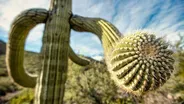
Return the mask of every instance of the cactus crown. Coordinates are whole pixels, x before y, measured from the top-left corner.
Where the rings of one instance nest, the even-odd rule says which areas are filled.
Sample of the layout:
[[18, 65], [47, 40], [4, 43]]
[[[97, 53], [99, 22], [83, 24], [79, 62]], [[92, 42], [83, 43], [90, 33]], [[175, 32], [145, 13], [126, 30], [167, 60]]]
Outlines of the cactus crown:
[[113, 81], [114, 80], [118, 87], [122, 88], [129, 92], [131, 92], [137, 95], [141, 95], [146, 92], [152, 90], [156, 89], [164, 83], [165, 83], [168, 78], [170, 77], [171, 73], [174, 70], [173, 65], [174, 61], [171, 55], [172, 55], [172, 51], [171, 51], [167, 49], [168, 45], [168, 44], [164, 42], [161, 37], [157, 39], [156, 40], [155, 35], [144, 32], [135, 32], [135, 33], [124, 37], [118, 42], [114, 48], [110, 57], [110, 62], [111, 66], [110, 66], [109, 70], [112, 76]]

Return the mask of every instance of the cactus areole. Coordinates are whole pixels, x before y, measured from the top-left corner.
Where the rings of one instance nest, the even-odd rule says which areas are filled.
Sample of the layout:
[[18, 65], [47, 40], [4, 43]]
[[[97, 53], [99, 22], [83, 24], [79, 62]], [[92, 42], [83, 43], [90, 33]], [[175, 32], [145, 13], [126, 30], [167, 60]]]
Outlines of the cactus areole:
[[[119, 32], [117, 28], [107, 21], [103, 19], [99, 18], [90, 18], [72, 15], [72, 0], [51, 0], [51, 4], [49, 10], [41, 9], [34, 9], [26, 10], [16, 17], [14, 21], [11, 26], [7, 48], [6, 59], [9, 75], [11, 76], [15, 83], [25, 87], [34, 88], [36, 85], [34, 104], [63, 104], [63, 100], [65, 87], [65, 83], [67, 78], [68, 57], [74, 62], [80, 65], [84, 66], [90, 64], [90, 61], [79, 57], [75, 54], [69, 45], [70, 34], [70, 30], [73, 29], [80, 32], [89, 32], [93, 33], [98, 36], [102, 43], [104, 50], [105, 57], [106, 63], [112, 79], [118, 87], [123, 89], [128, 92], [132, 93], [136, 95], [141, 95], [148, 91], [153, 90], [157, 88], [163, 84], [170, 76], [173, 69], [173, 65], [174, 61], [172, 57], [172, 51], [167, 49], [167, 44], [160, 38], [156, 39], [154, 35], [149, 33], [143, 32], [139, 32], [133, 33], [125, 37], [121, 37], [121, 33]], [[42, 42], [43, 44], [41, 52], [42, 62], [42, 67], [38, 75], [29, 75], [24, 68], [23, 61], [24, 63], [24, 47], [26, 38], [30, 30], [34, 27], [40, 23], [45, 23], [44, 33]]]

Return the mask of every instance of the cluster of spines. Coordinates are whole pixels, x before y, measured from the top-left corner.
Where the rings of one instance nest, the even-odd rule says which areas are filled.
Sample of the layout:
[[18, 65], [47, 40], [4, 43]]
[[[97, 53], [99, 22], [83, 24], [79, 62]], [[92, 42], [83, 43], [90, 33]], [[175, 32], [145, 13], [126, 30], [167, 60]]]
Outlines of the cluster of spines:
[[155, 38], [155, 35], [144, 32], [137, 32], [135, 33], [122, 38], [117, 44], [114, 48], [111, 55], [110, 62], [111, 66], [109, 71], [111, 72], [112, 78], [119, 87], [125, 89], [126, 91], [131, 92], [137, 95], [141, 95], [145, 92], [156, 89], [160, 86], [165, 83], [168, 78], [170, 77], [171, 73], [174, 70], [173, 65], [174, 61], [172, 57], [172, 51], [168, 49], [167, 50], [168, 44], [164, 42], [162, 38]]

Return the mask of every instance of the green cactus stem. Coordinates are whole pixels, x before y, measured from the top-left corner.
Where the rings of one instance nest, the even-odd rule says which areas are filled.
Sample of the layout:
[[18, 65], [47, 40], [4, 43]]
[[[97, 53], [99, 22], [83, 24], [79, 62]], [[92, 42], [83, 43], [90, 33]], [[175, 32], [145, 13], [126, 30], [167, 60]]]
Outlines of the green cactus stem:
[[[10, 76], [12, 77], [13, 81], [17, 83], [17, 84], [25, 87], [34, 88], [36, 84], [36, 81], [37, 75], [31, 75], [28, 73], [26, 71], [23, 66], [24, 58], [24, 46], [26, 39], [27, 36], [30, 30], [40, 23], [45, 23], [48, 15], [48, 11], [44, 9], [30, 9], [23, 12], [19, 15], [16, 18], [12, 24], [11, 31], [9, 35], [9, 39], [7, 47], [6, 59], [7, 67]], [[79, 65], [84, 66], [88, 65], [90, 60], [85, 59], [78, 56], [74, 53], [71, 47], [69, 49], [69, 58], [74, 62]]]
[[45, 23], [45, 22], [47, 18], [47, 10], [43, 9], [30, 9], [20, 14], [14, 21], [11, 27], [8, 43], [7, 45], [6, 58], [7, 67], [9, 74], [16, 83], [22, 86], [27, 87], [34, 87], [36, 84], [36, 80], [37, 76], [33, 75], [29, 75], [24, 69], [23, 63], [24, 61], [24, 46], [27, 35], [31, 29], [40, 23]]
[[65, 87], [65, 83], [67, 78], [68, 60], [69, 50], [70, 28], [70, 24], [68, 23], [70, 16], [71, 18], [72, 3], [71, 5], [72, 0], [51, 0], [51, 5], [49, 10], [49, 14], [46, 23], [43, 37], [42, 56], [43, 54], [42, 68], [39, 74], [37, 81], [35, 93], [35, 99], [34, 103], [37, 104], [63, 104], [64, 91]]
[[[20, 14], [14, 21], [12, 25], [9, 37], [7, 48], [7, 57], [6, 61], [10, 76], [12, 77], [15, 82], [22, 86], [26, 87], [30, 87], [32, 88], [36, 86], [35, 103], [38, 104], [63, 104], [64, 88], [66, 79], [68, 62], [68, 55], [72, 57], [69, 57], [79, 64], [85, 65], [89, 63], [77, 56], [71, 49], [71, 47], [69, 51], [70, 24], [68, 22], [71, 15], [71, 0], [52, 0], [52, 4], [50, 8], [49, 12], [44, 9], [34, 9], [28, 10]], [[46, 23], [45, 28], [43, 39], [43, 45], [41, 53], [42, 55], [42, 68], [38, 76], [29, 75], [24, 69], [23, 65], [24, 57], [24, 46], [26, 38], [30, 30], [39, 23]], [[79, 63], [75, 60], [80, 60]], [[35, 82], [37, 77], [37, 83]], [[71, 52], [69, 55], [70, 50]]]
[[70, 22], [72, 29], [77, 30], [75, 31], [84, 32], [82, 31], [87, 32], [85, 31], [93, 33], [98, 36], [98, 37], [101, 41], [103, 45], [104, 51], [106, 56], [109, 56], [105, 53], [109, 53], [110, 52], [112, 48], [115, 44], [120, 38], [121, 34], [117, 28], [112, 24], [105, 20], [100, 18], [90, 18], [74, 15], [70, 20]]

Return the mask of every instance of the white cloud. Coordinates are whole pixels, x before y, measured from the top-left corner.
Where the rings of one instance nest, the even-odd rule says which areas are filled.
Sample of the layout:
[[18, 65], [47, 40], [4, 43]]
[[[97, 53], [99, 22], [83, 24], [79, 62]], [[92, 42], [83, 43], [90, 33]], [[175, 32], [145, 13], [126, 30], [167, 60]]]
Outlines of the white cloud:
[[[133, 1], [122, 1], [117, 8], [118, 12], [118, 15], [115, 16], [113, 20], [113, 22], [117, 27], [119, 30], [125, 34], [131, 31], [139, 29], [151, 29], [151, 30], [156, 32], [158, 36], [165, 34], [167, 35], [166, 40], [170, 40], [173, 44], [175, 41], [179, 39], [177, 35], [178, 34], [182, 32], [183, 32], [184, 28], [184, 19], [180, 19], [184, 17], [184, 13], [183, 8], [184, 10], [184, 5], [181, 4], [183, 3], [176, 3], [175, 1], [163, 0], [151, 0], [153, 1], [138, 0], [137, 2]], [[174, 2], [175, 4], [173, 5], [172, 3]], [[183, 26], [182, 28], [179, 27]]]
[[104, 56], [100, 54], [103, 53], [102, 50], [101, 50], [97, 48], [92, 48], [87, 45], [83, 45], [79, 44], [77, 46], [73, 46], [72, 44], [72, 48], [74, 49], [75, 53], [80, 54], [85, 56], [89, 56], [93, 58], [94, 59], [99, 60], [99, 61], [103, 59], [104, 57]]
[[[4, 29], [7, 33], [7, 34], [3, 34], [1, 34], [6, 36], [3, 37], [7, 37], [9, 29], [10, 31], [10, 26], [14, 18], [23, 11], [28, 9], [35, 8], [43, 8], [47, 9], [48, 7], [48, 3], [49, 5], [50, 0], [39, 0], [39, 2], [36, 0], [9, 0], [4, 3], [1, 3], [0, 6], [1, 10], [0, 8], [0, 27]], [[37, 26], [32, 30], [31, 30], [29, 35], [28, 36], [26, 43], [27, 45], [31, 45], [36, 44], [41, 45], [41, 40], [43, 32], [43, 25], [39, 25]]]
[[98, 54], [103, 52], [101, 50], [96, 48], [92, 48], [86, 45], [78, 45], [73, 47], [72, 47], [75, 51], [77, 54], [81, 54], [91, 56], [97, 55]]
[[101, 43], [100, 39], [96, 36], [92, 36], [92, 38], [91, 39], [96, 42], [96, 43], [101, 44]]
[[41, 25], [38, 25], [30, 31], [30, 33], [27, 39], [27, 42], [34, 42], [38, 41], [42, 39], [44, 29], [44, 25], [43, 24], [39, 24]]
[[93, 56], [92, 58], [100, 61], [105, 57], [98, 55], [97, 56]]
[[40, 52], [41, 47], [42, 43], [43, 32], [44, 30], [44, 26], [42, 23], [41, 25], [37, 25], [36, 27], [31, 30], [26, 40], [26, 48], [25, 46], [26, 49], [31, 51], [31, 50], [36, 52]]
[[113, 4], [113, 0], [73, 0], [73, 13], [78, 15], [90, 17], [98, 17], [106, 19], [110, 21], [111, 20], [113, 15], [115, 11], [113, 10], [115, 10]]
[[98, 37], [93, 34], [84, 32], [80, 33], [82, 32], [76, 32], [72, 31], [71, 34], [71, 39], [70, 43], [71, 47], [75, 50], [76, 53], [86, 55], [88, 56], [92, 56], [96, 55], [101, 54], [103, 53], [103, 49], [100, 41]]
[[[34, 8], [46, 8], [46, 10], [49, 6], [50, 0], [39, 0], [39, 2], [36, 1], [38, 0], [9, 0], [5, 2], [7, 3], [1, 4], [0, 5], [1, 9], [2, 8], [0, 11], [1, 16], [0, 17], [0, 27], [2, 27], [8, 33], [11, 24], [14, 18], [23, 11], [27, 9]], [[92, 0], [73, 0], [73, 12], [74, 14], [78, 14], [84, 16], [95, 17], [99, 17], [107, 19], [111, 19], [113, 12], [112, 0], [108, 0], [105, 2], [103, 2], [103, 0], [97, 3]], [[34, 47], [34, 45], [38, 45], [41, 46], [41, 40], [43, 32], [43, 25], [38, 25], [40, 26], [37, 26], [32, 30], [30, 32], [27, 39], [26, 44], [26, 49], [30, 49], [30, 47]], [[85, 44], [86, 46], [81, 46], [80, 42], [75, 42], [78, 43], [82, 48], [77, 47], [74, 49], [80, 49], [80, 52], [87, 55], [92, 55], [102, 53], [102, 49], [94, 48], [91, 47], [87, 49], [87, 46], [92, 45], [98, 43], [96, 44], [101, 44], [99, 39], [95, 36], [92, 36], [92, 38], [89, 43]], [[7, 34], [5, 34], [6, 36], [7, 38]]]
[[46, 8], [47, 10], [48, 6], [48, 5], [50, 1], [51, 0], [39, 0], [39, 3], [38, 0], [9, 0], [4, 4], [0, 4], [0, 9], [1, 7], [0, 12], [1, 13], [0, 20], [0, 26], [4, 28], [7, 31], [9, 31], [10, 27], [10, 25], [15, 17], [23, 11], [27, 9], [34, 8]]

